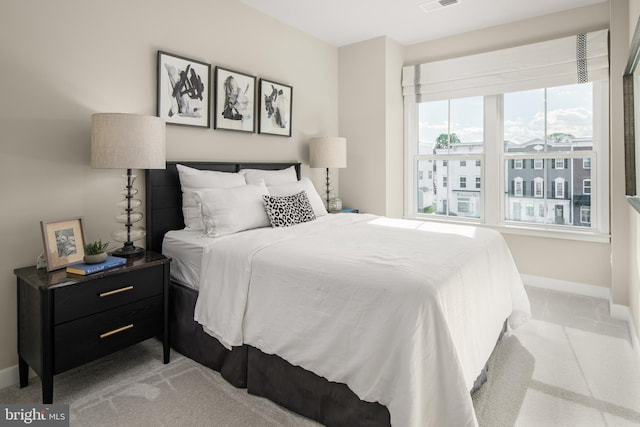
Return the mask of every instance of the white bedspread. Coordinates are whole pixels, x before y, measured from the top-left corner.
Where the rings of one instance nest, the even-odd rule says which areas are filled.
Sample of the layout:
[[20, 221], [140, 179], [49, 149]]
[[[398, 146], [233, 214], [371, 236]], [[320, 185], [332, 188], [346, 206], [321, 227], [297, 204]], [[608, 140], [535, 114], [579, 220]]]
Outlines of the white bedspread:
[[490, 229], [390, 219], [364, 214], [326, 215], [310, 223], [279, 229], [259, 229], [219, 238], [205, 248], [200, 275], [200, 291], [194, 317], [211, 334], [227, 346], [249, 344], [269, 354], [277, 354], [294, 365], [300, 366], [332, 381], [345, 383], [362, 399], [387, 405], [393, 426], [477, 426], [469, 390], [493, 349], [504, 321], [509, 315], [512, 328], [524, 322], [529, 314], [529, 302], [508, 248], [500, 234]]

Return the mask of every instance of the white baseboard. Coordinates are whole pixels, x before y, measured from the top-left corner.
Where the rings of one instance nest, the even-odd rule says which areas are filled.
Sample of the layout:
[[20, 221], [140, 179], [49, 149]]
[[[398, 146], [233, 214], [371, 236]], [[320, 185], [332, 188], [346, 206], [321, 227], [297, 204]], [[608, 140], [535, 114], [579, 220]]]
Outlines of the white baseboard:
[[638, 332], [635, 327], [635, 323], [633, 317], [631, 309], [627, 306], [610, 303], [610, 317], [621, 320], [626, 321], [628, 326], [633, 349], [634, 349], [637, 357], [638, 364], [640, 364], [640, 342]]
[[[19, 372], [18, 365], [14, 365], [4, 369], [0, 370], [0, 389], [1, 389], [19, 384]], [[31, 378], [37, 375], [32, 369], [29, 369], [29, 377]]]
[[625, 321], [628, 326], [632, 347], [640, 365], [640, 341], [638, 333], [635, 327], [632, 313], [629, 307], [624, 305], [612, 304], [610, 296], [610, 289], [602, 287], [580, 283], [567, 281], [531, 275], [521, 274], [522, 279], [524, 284], [529, 286], [558, 291], [597, 298], [605, 299], [609, 301], [610, 314], [611, 318]]
[[544, 277], [525, 274], [520, 274], [524, 284], [529, 286], [541, 288], [570, 293], [609, 300], [610, 300], [610, 289], [608, 288], [580, 283]]

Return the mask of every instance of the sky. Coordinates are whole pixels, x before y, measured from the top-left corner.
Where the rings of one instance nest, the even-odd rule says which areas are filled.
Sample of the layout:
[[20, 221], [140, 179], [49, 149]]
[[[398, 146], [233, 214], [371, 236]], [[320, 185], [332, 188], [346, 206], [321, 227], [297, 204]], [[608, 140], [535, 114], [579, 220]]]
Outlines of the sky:
[[[546, 89], [547, 101], [547, 112], [546, 116], [547, 134], [560, 133], [567, 133], [577, 137], [593, 137], [593, 83], [586, 83]], [[545, 89], [528, 90], [504, 94], [504, 139], [511, 142], [522, 143], [538, 138], [545, 138]], [[451, 100], [451, 122], [450, 132], [456, 134], [462, 142], [478, 142], [483, 140], [483, 97], [471, 97]], [[439, 135], [448, 132], [448, 100], [420, 103], [419, 112], [419, 141], [433, 143]]]

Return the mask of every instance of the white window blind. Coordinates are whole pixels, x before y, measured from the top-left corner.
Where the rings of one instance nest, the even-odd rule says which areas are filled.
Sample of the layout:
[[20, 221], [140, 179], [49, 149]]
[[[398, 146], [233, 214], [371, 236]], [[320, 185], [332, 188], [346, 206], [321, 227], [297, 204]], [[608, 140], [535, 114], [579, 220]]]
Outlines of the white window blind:
[[410, 104], [445, 99], [474, 96], [480, 96], [608, 79], [608, 29], [552, 40], [484, 53], [403, 67], [403, 92], [405, 103]]

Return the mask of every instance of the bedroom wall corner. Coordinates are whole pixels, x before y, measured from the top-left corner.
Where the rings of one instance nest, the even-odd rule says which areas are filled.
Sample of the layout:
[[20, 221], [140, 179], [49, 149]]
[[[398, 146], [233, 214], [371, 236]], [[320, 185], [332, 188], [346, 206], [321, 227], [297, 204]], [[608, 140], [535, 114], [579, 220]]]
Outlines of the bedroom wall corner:
[[[43, 247], [39, 221], [83, 216], [88, 239], [110, 239], [110, 232], [118, 226], [113, 219], [118, 212], [123, 171], [90, 168], [90, 114], [97, 112], [118, 112], [156, 115], [156, 52], [162, 50], [187, 57], [291, 85], [293, 92], [292, 138], [181, 126], [167, 126], [167, 160], [268, 161], [303, 161], [303, 174], [311, 177], [320, 189], [324, 170], [308, 168], [308, 141], [310, 137], [338, 134], [338, 49], [267, 16], [235, 0], [186, 0], [180, 4], [181, 13], [176, 16], [176, 3], [168, 0], [114, 0], [107, 3], [70, 0], [51, 2], [32, 0], [3, 0], [0, 4], [0, 49], [3, 66], [0, 87], [4, 102], [0, 106], [0, 173], [3, 208], [0, 212], [0, 224], [4, 244], [0, 252], [0, 371], [16, 365], [16, 280], [12, 269], [34, 264]], [[137, 186], [144, 189], [144, 179]]]
[[403, 145], [403, 123], [400, 78], [403, 56], [403, 47], [385, 36], [372, 39], [339, 48], [339, 80], [340, 86], [339, 101], [340, 109], [339, 122], [341, 136], [347, 137], [348, 151], [347, 168], [340, 170], [340, 195], [346, 207], [357, 208], [362, 212], [398, 217], [402, 216], [403, 201], [402, 197], [403, 163], [402, 155]]

